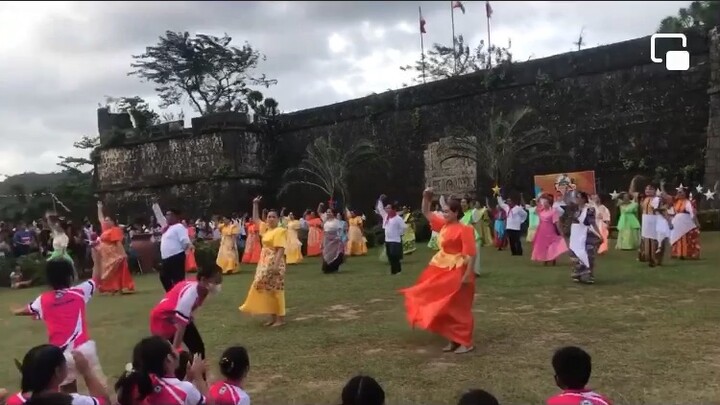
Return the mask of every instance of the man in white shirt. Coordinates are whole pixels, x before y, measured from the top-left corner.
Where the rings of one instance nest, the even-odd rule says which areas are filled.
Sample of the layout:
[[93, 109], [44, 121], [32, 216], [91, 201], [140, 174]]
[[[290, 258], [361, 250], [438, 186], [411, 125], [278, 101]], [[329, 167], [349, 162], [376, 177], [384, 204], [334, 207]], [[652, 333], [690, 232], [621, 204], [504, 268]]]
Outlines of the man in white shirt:
[[528, 214], [522, 207], [515, 205], [513, 200], [509, 197], [505, 202], [499, 195], [498, 200], [498, 205], [505, 211], [507, 216], [506, 225], [506, 229], [512, 256], [522, 256], [521, 228], [523, 223], [527, 220]]
[[403, 255], [402, 236], [407, 226], [403, 218], [397, 215], [397, 204], [384, 204], [385, 195], [381, 195], [376, 204], [376, 213], [382, 217], [382, 223], [385, 234], [385, 243], [386, 255], [391, 268], [391, 274], [397, 274], [402, 271], [401, 262]]
[[163, 217], [162, 212], [157, 204], [154, 204], [153, 211], [161, 211], [155, 215], [163, 229], [160, 244], [160, 249], [162, 264], [160, 272], [160, 280], [165, 291], [169, 291], [177, 283], [185, 279], [185, 268], [186, 250], [190, 247], [191, 243], [187, 229], [180, 221], [179, 215], [179, 211], [170, 208]]

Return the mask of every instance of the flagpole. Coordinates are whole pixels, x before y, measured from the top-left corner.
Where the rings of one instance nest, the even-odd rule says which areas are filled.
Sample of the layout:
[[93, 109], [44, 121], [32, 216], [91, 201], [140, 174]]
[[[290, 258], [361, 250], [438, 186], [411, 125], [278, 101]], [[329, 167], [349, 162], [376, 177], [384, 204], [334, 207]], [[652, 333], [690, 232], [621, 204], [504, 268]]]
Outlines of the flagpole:
[[[423, 31], [421, 28], [420, 33], [421, 57], [422, 71], [422, 76], [423, 84], [427, 83], [426, 82], [425, 66], [425, 62], [424, 45]], [[423, 19], [422, 15], [421, 6], [419, 6], [419, 18], [421, 22]]]
[[420, 62], [422, 65], [422, 70], [423, 84], [425, 84], [425, 39], [423, 38], [424, 30], [422, 14], [422, 7], [418, 5], [418, 15], [420, 18]]
[[450, 1], [451, 15], [452, 37], [454, 65], [454, 72], [452, 73], [456, 74], [457, 72], [457, 63], [456, 42], [455, 32], [454, 21], [454, 12], [453, 1]]
[[492, 67], [492, 63], [491, 40], [490, 31], [491, 33], [490, 26], [490, 17], [491, 9], [488, 0], [486, 0], [486, 13], [487, 27], [488, 49], [487, 48], [488, 56], [488, 69]]

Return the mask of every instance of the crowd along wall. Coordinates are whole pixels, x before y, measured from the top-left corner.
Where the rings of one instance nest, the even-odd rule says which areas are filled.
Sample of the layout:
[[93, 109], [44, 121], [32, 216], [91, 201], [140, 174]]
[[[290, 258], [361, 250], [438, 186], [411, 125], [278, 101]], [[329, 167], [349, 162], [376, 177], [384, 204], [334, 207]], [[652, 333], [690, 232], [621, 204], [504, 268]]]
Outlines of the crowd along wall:
[[[223, 129], [213, 132], [193, 130], [194, 134], [105, 148], [100, 152], [98, 189], [119, 203], [138, 200], [140, 194], [150, 190], [205, 198], [196, 209], [228, 211], [233, 205], [213, 192], [239, 180], [255, 182], [253, 186], [271, 194], [280, 186], [280, 172], [300, 162], [306, 145], [318, 136], [332, 136], [339, 145], [348, 145], [358, 138], [370, 139], [380, 147], [383, 164], [367, 165], [350, 176], [351, 205], [369, 213], [378, 194], [384, 193], [405, 204], [417, 206], [424, 186], [441, 180], [459, 192], [473, 187], [472, 168], [443, 167], [432, 155], [432, 144], [461, 127], [482, 139], [484, 125], [492, 111], [509, 114], [513, 109], [528, 106], [535, 111], [525, 124], [524, 129], [541, 126], [557, 135], [561, 156], [517, 167], [507, 188], [531, 193], [533, 174], [595, 169], [600, 193], [624, 188], [635, 173], [687, 182], [702, 181], [707, 157], [704, 150], [710, 145], [707, 134], [708, 123], [718, 113], [709, 100], [711, 69], [718, 69], [709, 60], [713, 46], [705, 35], [689, 35], [688, 49], [691, 54], [691, 69], [684, 72], [667, 72], [663, 65], [650, 63], [649, 37], [513, 64], [509, 68], [471, 74], [282, 115], [273, 134]], [[298, 187], [281, 199], [281, 203], [297, 211], [327, 199], [315, 190]], [[242, 205], [251, 193], [247, 190], [234, 197], [236, 205]], [[659, 44], [658, 53], [663, 55], [670, 45]], [[208, 157], [197, 157], [201, 149], [210, 149]], [[151, 155], [166, 163], [145, 161]], [[174, 153], [155, 153], [159, 147]], [[706, 174], [717, 177], [717, 169]], [[228, 165], [232, 171], [217, 170]], [[194, 166], [193, 160], [206, 162]]]

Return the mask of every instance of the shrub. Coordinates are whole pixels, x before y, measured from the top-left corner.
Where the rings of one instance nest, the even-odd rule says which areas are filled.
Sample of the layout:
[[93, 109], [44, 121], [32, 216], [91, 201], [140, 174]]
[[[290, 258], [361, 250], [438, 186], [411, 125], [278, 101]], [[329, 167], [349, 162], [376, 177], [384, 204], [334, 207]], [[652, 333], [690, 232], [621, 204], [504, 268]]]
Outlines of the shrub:
[[698, 211], [697, 216], [701, 231], [720, 231], [720, 209], [710, 209], [708, 210], [704, 210]]
[[430, 240], [432, 234], [430, 226], [428, 221], [426, 217], [419, 211], [414, 211], [413, 215], [415, 219], [415, 236], [417, 242], [425, 242]]
[[377, 224], [370, 228], [365, 228], [364, 233], [365, 237], [367, 240], [367, 247], [369, 248], [379, 246], [384, 244], [384, 230], [381, 224]]
[[10, 274], [14, 271], [15, 265], [15, 260], [10, 257], [6, 256], [4, 257], [0, 257], [0, 287], [10, 287]]
[[220, 240], [215, 240], [211, 241], [198, 241], [195, 246], [195, 257], [198, 267], [205, 268], [210, 268], [215, 265], [220, 245]]
[[19, 265], [23, 275], [23, 280], [32, 280], [32, 285], [46, 285], [46, 278], [45, 269], [47, 261], [47, 258], [36, 252], [16, 259], [16, 264]]

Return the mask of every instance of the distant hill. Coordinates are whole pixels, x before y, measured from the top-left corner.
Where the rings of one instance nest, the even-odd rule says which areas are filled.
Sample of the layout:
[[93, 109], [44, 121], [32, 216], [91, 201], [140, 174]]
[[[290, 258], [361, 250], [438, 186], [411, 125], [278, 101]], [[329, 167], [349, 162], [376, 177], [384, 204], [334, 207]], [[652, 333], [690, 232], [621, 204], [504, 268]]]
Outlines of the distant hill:
[[51, 188], [66, 178], [66, 174], [58, 172], [42, 174], [31, 172], [7, 177], [4, 181], [0, 182], [0, 195], [15, 194], [16, 187], [20, 184], [27, 194], [37, 190], [47, 188]]

